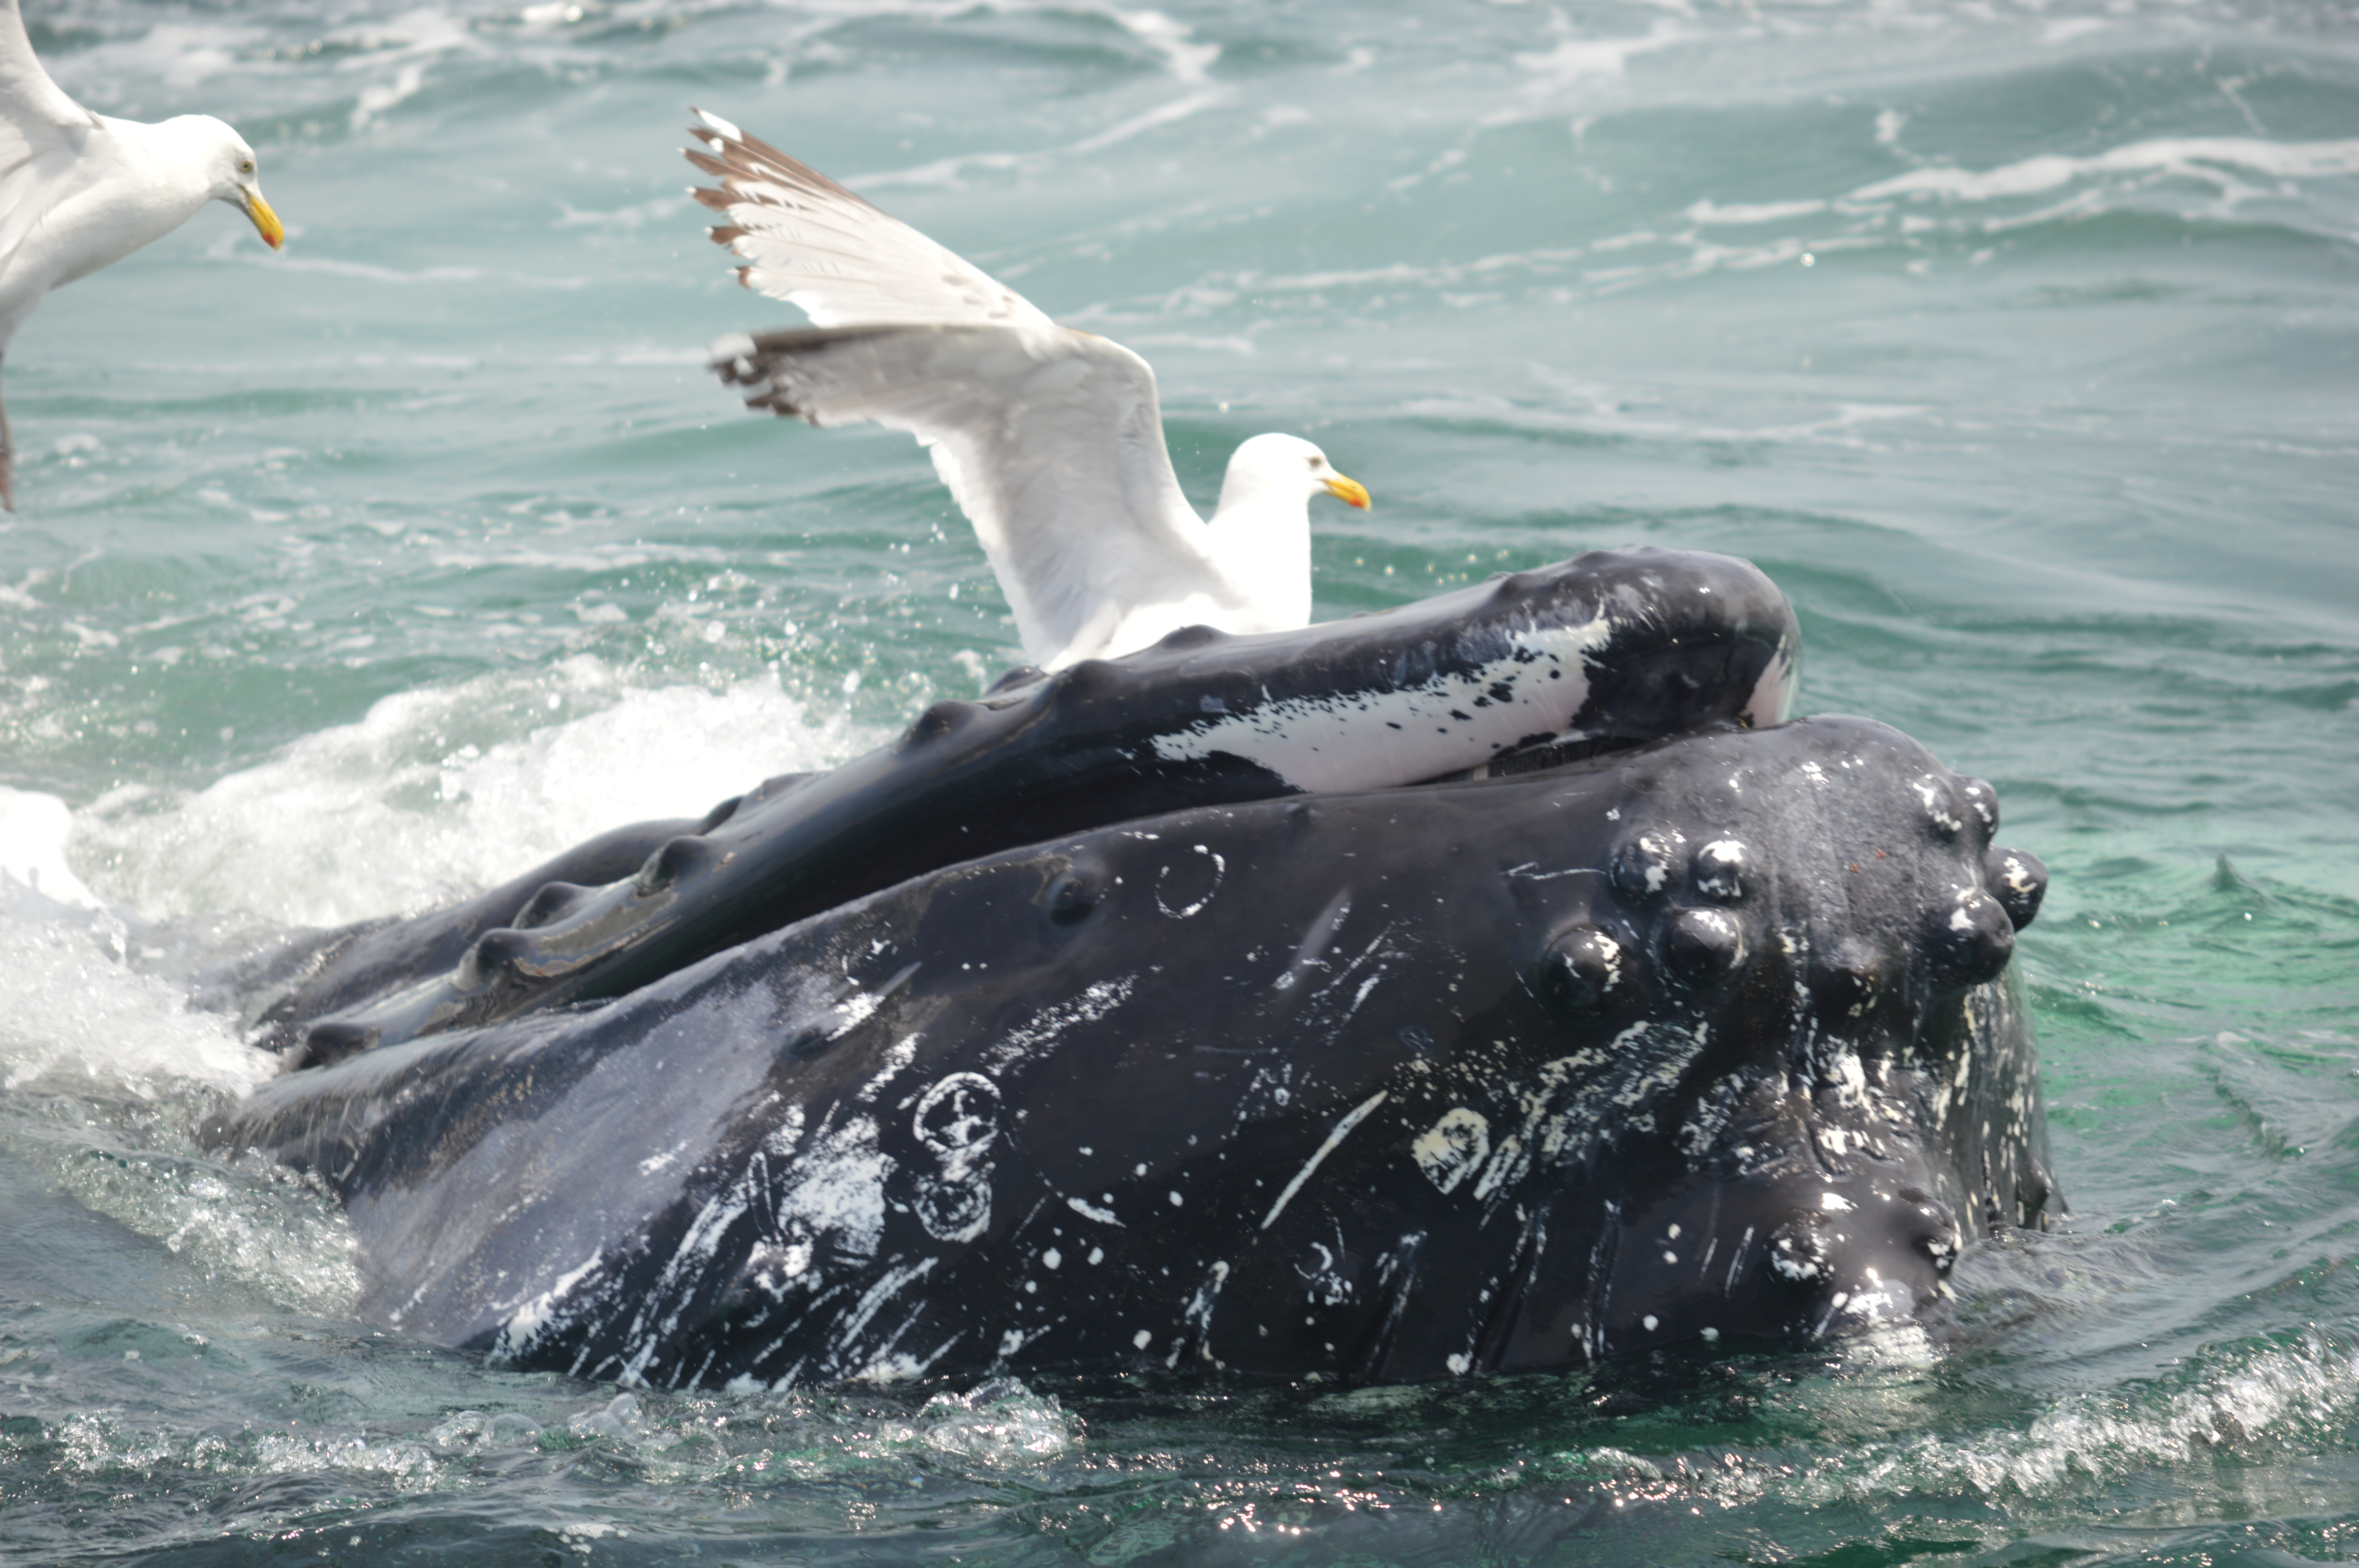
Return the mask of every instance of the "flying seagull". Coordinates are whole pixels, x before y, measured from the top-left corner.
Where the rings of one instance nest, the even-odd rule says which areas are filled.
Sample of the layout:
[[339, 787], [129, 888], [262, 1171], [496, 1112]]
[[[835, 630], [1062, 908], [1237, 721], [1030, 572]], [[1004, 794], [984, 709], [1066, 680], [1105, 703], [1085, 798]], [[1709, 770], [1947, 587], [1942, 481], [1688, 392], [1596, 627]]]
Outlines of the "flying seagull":
[[[283, 243], [283, 226], [258, 189], [255, 154], [227, 124], [211, 116], [183, 115], [153, 124], [98, 115], [77, 104], [51, 81], [33, 51], [17, 0], [0, 0], [0, 355], [47, 292], [110, 265], [182, 225], [210, 200], [226, 201], [245, 213], [272, 249]], [[13, 448], [0, 406], [0, 504], [13, 510]]]
[[713, 368], [755, 406], [827, 427], [867, 420], [917, 436], [975, 530], [1013, 611], [1027, 657], [1045, 669], [1137, 650], [1186, 625], [1205, 624], [1237, 633], [1305, 626], [1311, 610], [1308, 500], [1323, 492], [1365, 509], [1369, 495], [1308, 441], [1280, 433], [1252, 437], [1233, 454], [1213, 516], [1201, 519], [1180, 491], [1163, 436], [1155, 377], [1145, 359], [1106, 338], [1059, 326], [1027, 300], [940, 245], [722, 118], [699, 111], [691, 132], [707, 148], [684, 155], [720, 185], [693, 194], [726, 219], [711, 235], [742, 259], [741, 283], [804, 309], [814, 328], [724, 338], [713, 345]]

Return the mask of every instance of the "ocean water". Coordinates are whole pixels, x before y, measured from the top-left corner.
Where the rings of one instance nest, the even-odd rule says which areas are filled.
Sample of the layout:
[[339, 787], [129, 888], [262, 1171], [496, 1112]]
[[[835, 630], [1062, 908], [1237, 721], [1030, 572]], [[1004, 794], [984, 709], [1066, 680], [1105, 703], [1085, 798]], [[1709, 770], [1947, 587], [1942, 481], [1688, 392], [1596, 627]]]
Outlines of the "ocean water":
[[[2309, 0], [1658, 0], [1652, 4], [1071, 4], [29, 0], [35, 41], [67, 90], [110, 114], [221, 114], [254, 143], [290, 239], [275, 257], [227, 208], [49, 300], [6, 355], [20, 510], [0, 521], [0, 1561], [60, 1563], [1993, 1563], [2291, 1564], [2359, 1558], [2359, 19]], [[2054, 887], [2017, 959], [2037, 1021], [2067, 1224], [1970, 1252], [1944, 1318], [1893, 1341], [1403, 1390], [1035, 1382], [683, 1397], [506, 1372], [378, 1333], [351, 1315], [354, 1263], [334, 1208], [287, 1176], [199, 1153], [192, 1121], [272, 1072], [192, 976], [287, 929], [430, 906], [622, 820], [692, 813], [767, 774], [844, 760], [1017, 658], [1016, 634], [978, 546], [912, 442], [749, 415], [701, 368], [711, 338], [798, 319], [734, 283], [676, 152], [691, 103], [770, 138], [1158, 368], [1182, 483], [1207, 504], [1234, 440], [1273, 427], [1317, 438], [1377, 504], [1315, 514], [1319, 612], [1335, 617], [1598, 546], [1658, 542], [1750, 557], [1794, 598], [1807, 638], [1803, 707], [1892, 721], [2000, 790], [2007, 840], [2047, 858]]]

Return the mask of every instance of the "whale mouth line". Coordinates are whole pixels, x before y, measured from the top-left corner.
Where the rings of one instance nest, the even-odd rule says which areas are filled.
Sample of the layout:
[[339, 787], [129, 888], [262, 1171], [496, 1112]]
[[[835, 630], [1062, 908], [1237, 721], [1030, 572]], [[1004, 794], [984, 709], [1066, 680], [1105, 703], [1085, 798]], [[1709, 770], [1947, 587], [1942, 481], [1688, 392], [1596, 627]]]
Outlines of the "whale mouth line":
[[1419, 780], [1411, 787], [1522, 776], [1631, 750], [1665, 737], [1644, 735], [1573, 736], [1514, 747], [1479, 764]]

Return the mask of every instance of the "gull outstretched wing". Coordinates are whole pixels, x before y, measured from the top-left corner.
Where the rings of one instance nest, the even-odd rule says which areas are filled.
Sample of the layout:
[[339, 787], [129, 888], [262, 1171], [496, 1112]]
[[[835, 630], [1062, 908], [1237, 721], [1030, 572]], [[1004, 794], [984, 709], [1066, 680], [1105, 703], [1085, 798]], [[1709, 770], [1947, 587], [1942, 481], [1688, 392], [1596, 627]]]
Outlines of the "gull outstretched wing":
[[55, 84], [33, 51], [17, 0], [0, 0], [0, 268], [48, 210], [70, 171], [88, 134], [97, 128], [98, 120]]
[[825, 426], [870, 421], [914, 435], [931, 450], [938, 471], [975, 528], [1012, 607], [1028, 657], [1049, 668], [1102, 653], [1129, 606], [1201, 601], [1207, 620], [1240, 599], [1209, 554], [1210, 534], [1180, 492], [1165, 443], [1152, 371], [1142, 358], [1107, 339], [1047, 325], [885, 324], [730, 337], [713, 345], [713, 368], [756, 406]]
[[726, 218], [711, 234], [745, 262], [738, 275], [746, 287], [800, 307], [819, 327], [886, 323], [929, 323], [1048, 327], [1049, 319], [1023, 297], [923, 234], [884, 213], [851, 191], [717, 116], [696, 110], [700, 123], [690, 129], [711, 151], [685, 153], [692, 165], [720, 181], [720, 189], [696, 189], [697, 199]]

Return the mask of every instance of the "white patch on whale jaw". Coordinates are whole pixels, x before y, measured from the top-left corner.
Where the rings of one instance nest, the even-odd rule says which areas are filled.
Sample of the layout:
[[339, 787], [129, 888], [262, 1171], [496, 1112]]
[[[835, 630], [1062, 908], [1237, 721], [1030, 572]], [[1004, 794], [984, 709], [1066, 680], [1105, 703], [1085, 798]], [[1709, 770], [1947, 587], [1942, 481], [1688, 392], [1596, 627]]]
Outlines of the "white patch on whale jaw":
[[798, 1154], [773, 1203], [772, 1226], [780, 1233], [825, 1238], [840, 1255], [856, 1259], [874, 1258], [882, 1238], [886, 1217], [886, 1182], [897, 1162], [881, 1150], [876, 1122], [866, 1116], [855, 1116], [839, 1129], [823, 1132]]
[[1232, 1271], [1226, 1260], [1216, 1260], [1212, 1264], [1204, 1280], [1183, 1310], [1182, 1317], [1190, 1335], [1195, 1339], [1199, 1358], [1214, 1361], [1211, 1342], [1212, 1322], [1221, 1291]]
[[[1625, 1135], [1652, 1133], [1676, 1104], [1676, 1089], [1709, 1041], [1709, 1022], [1646, 1019], [1628, 1027], [1608, 1043], [1544, 1063], [1525, 1081], [1503, 1086], [1503, 1098], [1519, 1102], [1520, 1122], [1491, 1143], [1486, 1158], [1468, 1160], [1456, 1177], [1480, 1170], [1472, 1193], [1476, 1201], [1495, 1207], [1537, 1167], [1562, 1169], [1611, 1148]], [[1440, 1141], [1451, 1124], [1449, 1116], [1411, 1147], [1421, 1166], [1429, 1140]]]
[[1758, 1074], [1749, 1071], [1737, 1071], [1723, 1076], [1696, 1095], [1673, 1137], [1675, 1145], [1686, 1158], [1690, 1171], [1701, 1171], [1707, 1157], [1718, 1145], [1728, 1124], [1758, 1084]]
[[1445, 1113], [1433, 1127], [1412, 1141], [1410, 1152], [1413, 1160], [1437, 1190], [1445, 1195], [1453, 1191], [1491, 1152], [1488, 1118], [1468, 1108], [1459, 1107]]
[[1615, 628], [1602, 609], [1588, 623], [1519, 630], [1510, 640], [1511, 652], [1470, 670], [1438, 675], [1420, 687], [1386, 692], [1355, 691], [1278, 700], [1211, 718], [1180, 733], [1155, 738], [1154, 752], [1164, 762], [1190, 761], [1223, 753], [1260, 763], [1297, 788], [1316, 793], [1412, 784], [1483, 763], [1535, 734], [1565, 739], [1589, 694], [1588, 655], [1610, 643]]
[[1754, 728], [1770, 728], [1790, 720], [1798, 689], [1798, 670], [1793, 650], [1782, 641], [1738, 715], [1739, 720]]

